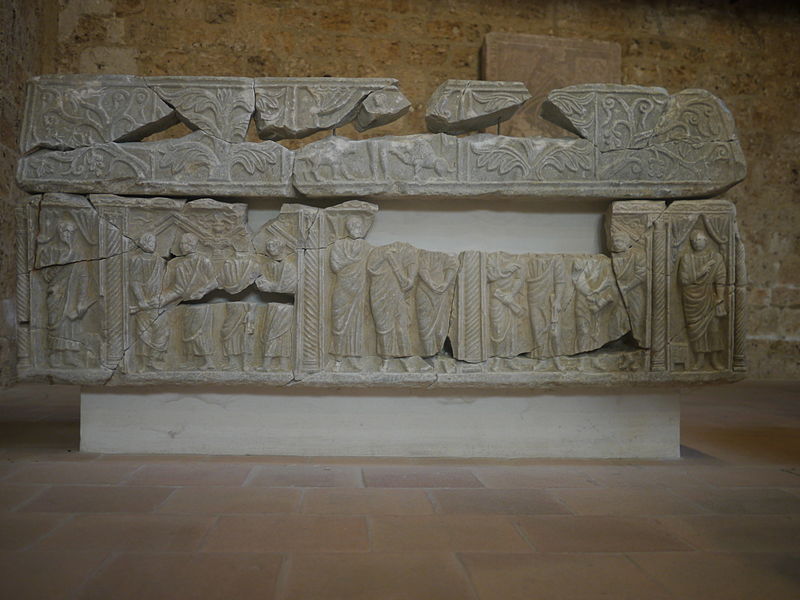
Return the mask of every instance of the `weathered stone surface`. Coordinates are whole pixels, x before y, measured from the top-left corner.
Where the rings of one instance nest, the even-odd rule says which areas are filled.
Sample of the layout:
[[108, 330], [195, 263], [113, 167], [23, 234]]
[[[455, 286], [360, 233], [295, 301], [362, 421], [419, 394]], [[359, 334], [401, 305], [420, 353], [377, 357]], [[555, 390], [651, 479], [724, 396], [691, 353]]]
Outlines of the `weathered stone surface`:
[[744, 249], [737, 226], [735, 206], [726, 200], [675, 201], [666, 208], [663, 202], [613, 202], [608, 219], [609, 244], [617, 282], [627, 307], [634, 338], [639, 346], [650, 349], [649, 365], [652, 371], [687, 372], [704, 372], [745, 371], [746, 303], [747, 278]]
[[533, 35], [490, 31], [485, 35], [481, 55], [481, 73], [483, 79], [493, 81], [523, 81], [533, 97], [512, 119], [500, 125], [500, 134], [523, 137], [537, 136], [560, 137], [564, 135], [563, 130], [540, 116], [541, 107], [550, 91], [577, 84], [592, 83], [619, 83], [621, 79], [621, 47], [619, 43], [592, 39], [577, 39], [557, 37], [546, 35]]
[[364, 100], [355, 119], [355, 126], [358, 131], [362, 131], [387, 124], [398, 119], [407, 113], [411, 107], [411, 103], [398, 89], [390, 88], [370, 93]]
[[[592, 142], [601, 151], [644, 148], [649, 145], [656, 128], [665, 112], [670, 96], [664, 88], [606, 84], [580, 84], [550, 92], [542, 106], [542, 117]], [[697, 138], [698, 142], [719, 141]]]
[[292, 197], [294, 193], [290, 183], [294, 154], [277, 143], [229, 143], [198, 130], [181, 138], [150, 142], [108, 143], [67, 151], [42, 150], [24, 157], [19, 162], [17, 176], [20, 186], [29, 191], [204, 196]]
[[706, 143], [670, 142], [639, 149], [599, 152], [588, 139], [519, 138], [482, 134], [458, 138], [442, 134], [415, 135], [354, 140], [333, 136], [309, 144], [297, 151], [293, 183], [300, 193], [313, 197], [352, 195], [381, 195], [399, 197], [485, 195], [495, 197], [499, 196], [619, 198], [665, 198], [704, 197], [723, 191], [745, 176], [744, 158], [737, 142], [712, 142]]
[[744, 254], [734, 226], [732, 204], [722, 201], [676, 202], [665, 209], [662, 202], [616, 202], [608, 218], [614, 258], [596, 254], [515, 254], [466, 250], [457, 255], [420, 249], [400, 240], [375, 247], [365, 239], [376, 216], [377, 205], [353, 200], [326, 209], [288, 203], [255, 234], [247, 228], [247, 207], [204, 198], [192, 201], [99, 195], [46, 194], [32, 197], [19, 211], [19, 371], [24, 378], [46, 377], [81, 384], [257, 382], [268, 384], [419, 386], [520, 386], [716, 380], [730, 378], [744, 367]]
[[260, 138], [274, 140], [305, 137], [318, 131], [340, 127], [356, 119], [363, 102], [371, 93], [381, 90], [396, 90], [397, 83], [396, 79], [320, 78], [267, 78], [255, 78], [255, 118]]
[[671, 96], [661, 119], [656, 126], [652, 142], [661, 144], [678, 141], [697, 143], [704, 142], [724, 142], [737, 140], [734, 119], [729, 109], [721, 100], [706, 90], [698, 89], [687, 89]]
[[435, 91], [429, 100], [426, 112], [426, 123], [430, 132], [437, 133], [460, 134], [479, 130], [496, 125], [511, 118], [531, 97], [523, 82], [514, 82], [463, 80], [448, 80], [441, 84]]
[[244, 142], [250, 121], [255, 109], [254, 81], [249, 78], [219, 77], [185, 77], [149, 77], [144, 80], [163, 100], [175, 109], [180, 119], [193, 129], [199, 129], [209, 134], [228, 142]]
[[107, 142], [140, 140], [177, 122], [173, 110], [148, 87], [142, 78], [128, 75], [44, 75], [30, 79], [28, 84], [26, 105], [20, 141], [20, 149], [24, 154], [40, 148], [67, 150]]
[[460, 261], [450, 334], [454, 358], [467, 362], [482, 362], [493, 358], [510, 359], [507, 370], [532, 370], [533, 363], [517, 357], [524, 355], [528, 359], [542, 359], [573, 355], [595, 350], [624, 335], [630, 329], [628, 316], [619, 293], [608, 257], [601, 255], [513, 255], [505, 253], [463, 252]]

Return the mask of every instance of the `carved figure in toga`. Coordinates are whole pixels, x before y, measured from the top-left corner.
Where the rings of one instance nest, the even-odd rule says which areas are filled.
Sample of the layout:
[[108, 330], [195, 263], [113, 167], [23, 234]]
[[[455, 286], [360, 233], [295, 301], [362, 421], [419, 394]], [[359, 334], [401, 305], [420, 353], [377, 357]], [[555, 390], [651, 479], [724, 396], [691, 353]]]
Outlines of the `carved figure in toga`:
[[[274, 302], [267, 305], [261, 338], [263, 347], [263, 368], [273, 370], [289, 370], [292, 353], [294, 305]], [[280, 239], [273, 237], [267, 239], [265, 246], [267, 258], [264, 262], [261, 276], [256, 279], [256, 285], [261, 291], [268, 292], [295, 294], [297, 283], [297, 270], [293, 260], [285, 255], [285, 246]]]
[[531, 336], [525, 308], [525, 279], [523, 275], [521, 262], [515, 257], [502, 252], [488, 254], [486, 268], [488, 287], [491, 351], [491, 356], [511, 358], [531, 350]]
[[165, 272], [165, 260], [156, 253], [156, 236], [151, 232], [146, 232], [139, 238], [138, 247], [131, 259], [129, 275], [131, 298], [133, 302], [129, 312], [133, 315], [134, 327], [137, 336], [134, 346], [139, 370], [161, 370], [169, 339], [169, 329], [162, 318], [161, 298]]
[[567, 277], [563, 256], [539, 256], [533, 255], [528, 263], [527, 292], [533, 340], [533, 349], [530, 356], [537, 358], [559, 357], [560, 351], [561, 314], [565, 305], [567, 286]]
[[647, 278], [647, 258], [644, 249], [638, 244], [633, 244], [627, 232], [619, 231], [612, 235], [612, 258], [616, 280], [629, 315], [631, 329], [634, 339], [642, 345], [647, 345], [646, 334]]
[[333, 286], [331, 301], [332, 346], [331, 351], [335, 361], [334, 370], [340, 370], [343, 358], [364, 356], [364, 316], [367, 293], [366, 264], [371, 246], [363, 239], [366, 234], [364, 219], [356, 214], [346, 219], [345, 227], [348, 237], [334, 242], [330, 254], [330, 267], [335, 276]]
[[678, 277], [689, 344], [694, 356], [693, 369], [702, 370], [705, 366], [706, 355], [710, 358], [711, 367], [717, 371], [725, 368], [722, 355], [725, 349], [725, 338], [723, 334], [722, 320], [726, 315], [725, 294], [726, 270], [722, 254], [708, 246], [708, 240], [704, 232], [695, 229], [690, 235], [691, 250], [681, 257], [678, 267]]
[[69, 222], [62, 222], [57, 224], [55, 237], [39, 249], [40, 264], [49, 265], [41, 270], [42, 277], [46, 285], [47, 335], [50, 365], [54, 367], [76, 367], [83, 366], [82, 355], [83, 344], [80, 340], [81, 326], [80, 322], [88, 310], [98, 299], [90, 272], [89, 262], [77, 260], [74, 250], [74, 241], [75, 225]]
[[[181, 239], [179, 249], [181, 255], [169, 261], [167, 265], [166, 282], [163, 302], [167, 303], [198, 300], [217, 287], [217, 280], [211, 260], [197, 251], [198, 239], [193, 233], [184, 233]], [[200, 362], [200, 369], [210, 369], [214, 367], [211, 361], [213, 350], [212, 332], [213, 316], [210, 305], [206, 304], [187, 305], [182, 306], [182, 343], [187, 358], [194, 358]]]
[[419, 276], [415, 292], [417, 318], [422, 352], [422, 356], [433, 356], [442, 349], [448, 332], [455, 278], [459, 265], [457, 257], [443, 253], [420, 250], [418, 254], [419, 266], [418, 274]]
[[408, 357], [413, 355], [411, 333], [413, 318], [411, 310], [411, 298], [418, 271], [417, 249], [410, 245], [399, 241], [389, 245], [375, 248], [370, 253], [367, 268], [370, 277], [369, 284], [370, 305], [376, 332], [377, 354], [383, 359], [382, 370], [387, 370], [389, 357]]

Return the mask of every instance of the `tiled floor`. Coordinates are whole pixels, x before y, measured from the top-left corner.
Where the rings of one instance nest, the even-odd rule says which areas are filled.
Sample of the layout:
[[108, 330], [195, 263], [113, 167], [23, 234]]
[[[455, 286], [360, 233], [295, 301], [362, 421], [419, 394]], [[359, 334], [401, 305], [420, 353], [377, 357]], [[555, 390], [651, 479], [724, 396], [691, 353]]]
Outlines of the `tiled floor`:
[[687, 392], [683, 404], [683, 455], [680, 461], [628, 461], [339, 459], [85, 455], [78, 453], [78, 394], [75, 388], [20, 387], [0, 392], [0, 599], [225, 599], [513, 600], [586, 598], [711, 600], [800, 598], [800, 383], [750, 383]]

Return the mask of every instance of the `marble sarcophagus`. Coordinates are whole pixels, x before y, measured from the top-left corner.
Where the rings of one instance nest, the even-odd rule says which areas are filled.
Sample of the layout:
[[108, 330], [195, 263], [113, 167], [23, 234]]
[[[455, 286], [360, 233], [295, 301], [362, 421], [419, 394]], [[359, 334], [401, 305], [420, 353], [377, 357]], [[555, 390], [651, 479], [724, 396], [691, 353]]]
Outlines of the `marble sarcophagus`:
[[[578, 138], [520, 138], [473, 132], [507, 120], [530, 97], [522, 83], [449, 81], [436, 90], [428, 105], [427, 121], [432, 133], [354, 140], [333, 134], [291, 151], [279, 142], [352, 123], [361, 131], [402, 117], [410, 106], [393, 79], [43, 76], [30, 81], [17, 181], [31, 195], [18, 210], [18, 352], [20, 376], [83, 384], [236, 382], [287, 385], [545, 386], [559, 383], [606, 384], [732, 379], [745, 370], [745, 262], [732, 203], [712, 197], [743, 179], [746, 167], [730, 112], [718, 98], [700, 89], [670, 94], [658, 87], [584, 85], [551, 91], [541, 114]], [[457, 203], [468, 196], [496, 207], [508, 198], [592, 199], [606, 204], [606, 253], [514, 253], [463, 248], [451, 254], [413, 246], [403, 240], [372, 246], [368, 236], [382, 199], [420, 199]], [[248, 203], [265, 199], [285, 201], [278, 214], [253, 231], [248, 222]], [[181, 121], [193, 131], [182, 137], [151, 141], [149, 137]], [[251, 121], [263, 141], [247, 141]]]

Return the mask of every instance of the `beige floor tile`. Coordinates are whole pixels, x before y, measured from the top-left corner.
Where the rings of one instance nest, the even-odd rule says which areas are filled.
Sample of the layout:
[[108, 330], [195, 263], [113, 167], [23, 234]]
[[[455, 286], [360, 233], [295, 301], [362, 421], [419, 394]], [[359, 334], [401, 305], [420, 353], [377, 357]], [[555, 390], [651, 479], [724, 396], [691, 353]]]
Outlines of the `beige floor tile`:
[[705, 485], [705, 483], [692, 477], [691, 473], [693, 467], [685, 466], [683, 462], [675, 464], [655, 466], [639, 465], [595, 465], [587, 468], [587, 475], [597, 486], [611, 488], [656, 488], [680, 486], [684, 487], [700, 485]]
[[437, 516], [393, 517], [370, 517], [370, 528], [372, 540], [372, 550], [376, 552], [398, 553], [433, 552], [443, 551], [462, 552], [503, 552], [507, 553], [532, 552], [531, 548], [522, 538], [508, 517], [486, 516]]
[[47, 486], [39, 485], [9, 484], [0, 484], [0, 511], [9, 511], [17, 507], [23, 503], [29, 500], [42, 491]]
[[213, 517], [160, 515], [78, 515], [34, 546], [34, 549], [44, 551], [79, 550], [153, 551], [187, 552], [197, 550], [200, 543], [213, 523]]
[[433, 513], [433, 508], [424, 490], [409, 489], [358, 488], [348, 489], [316, 488], [305, 490], [302, 505], [302, 512], [312, 514], [388, 515], [418, 515], [429, 514]]
[[440, 512], [450, 514], [523, 514], [527, 515], [544, 514], [569, 514], [569, 510], [560, 503], [549, 491], [532, 489], [514, 490], [480, 489], [464, 489], [462, 490], [434, 490], [429, 493]]
[[752, 600], [760, 598], [795, 600], [800, 597], [800, 556], [779, 554], [722, 554], [703, 552], [699, 553], [646, 553], [629, 555], [646, 573], [673, 593], [675, 597], [684, 600]]
[[132, 486], [91, 486], [72, 485], [52, 487], [21, 508], [19, 512], [99, 513], [123, 512], [130, 513], [144, 513], [152, 511], [172, 493], [173, 488]]
[[130, 483], [137, 485], [218, 485], [231, 486], [242, 485], [250, 473], [252, 466], [245, 464], [203, 463], [180, 462], [169, 464], [146, 464], [130, 478]]
[[653, 488], [595, 488], [593, 489], [560, 489], [551, 491], [569, 510], [579, 515], [647, 516], [655, 515], [707, 513], [707, 511], [690, 500], [676, 495], [667, 489]]
[[390, 554], [370, 553], [366, 554], [301, 554], [292, 556], [287, 584], [286, 600], [471, 600], [475, 598], [463, 571], [452, 554]]
[[793, 515], [709, 515], [707, 516], [663, 517], [658, 519], [663, 526], [698, 549], [727, 552], [800, 552], [800, 517]]
[[50, 462], [28, 463], [23, 465], [16, 471], [6, 478], [5, 482], [22, 483], [74, 484], [118, 484], [128, 477], [138, 468], [140, 464], [127, 462], [113, 463], [105, 463], [98, 461], [87, 461], [85, 462]]
[[567, 465], [545, 465], [541, 466], [483, 466], [473, 467], [472, 471], [485, 487], [490, 488], [506, 489], [596, 487], [595, 483], [589, 478], [586, 468]]
[[280, 568], [284, 559], [281, 555], [269, 554], [149, 554], [123, 554], [116, 557], [90, 580], [80, 597], [83, 600], [174, 600], [267, 600], [275, 598], [275, 588]]
[[65, 600], [74, 598], [78, 589], [95, 569], [106, 559], [107, 553], [103, 552], [76, 552], [41, 553], [37, 552], [0, 552], [0, 597], [11, 600]]
[[642, 517], [638, 518], [628, 518], [597, 516], [556, 516], [526, 517], [522, 516], [515, 519], [534, 548], [541, 552], [624, 552], [679, 551], [692, 549], [675, 535], [660, 525], [656, 519]]
[[747, 514], [800, 514], [800, 497], [783, 490], [771, 488], [739, 488], [676, 488], [674, 492], [679, 495], [714, 513]]
[[646, 575], [626, 557], [618, 555], [584, 554], [537, 554], [530, 555], [508, 555], [474, 554], [460, 555], [481, 600], [591, 600], [605, 598], [616, 600], [667, 600], [671, 598], [664, 588]]
[[256, 466], [248, 485], [257, 486], [282, 487], [362, 487], [360, 468], [351, 466], [310, 465], [262, 465]]
[[15, 550], [21, 550], [31, 545], [39, 539], [55, 529], [61, 523], [67, 519], [67, 515], [43, 514], [37, 514], [1, 513], [0, 518], [0, 551]]
[[695, 467], [690, 471], [693, 477], [710, 485], [725, 487], [800, 487], [800, 472], [796, 473], [777, 467], [758, 467], [736, 466], [706, 467]]
[[177, 489], [159, 509], [160, 513], [234, 514], [242, 514], [287, 513], [296, 511], [300, 502], [301, 490], [285, 488], [274, 489], [249, 487], [201, 486], [190, 486]]
[[483, 486], [469, 469], [445, 466], [375, 466], [363, 468], [365, 485], [371, 487], [404, 488], [478, 488]]
[[359, 552], [368, 550], [368, 533], [364, 517], [341, 516], [277, 515], [275, 516], [223, 516], [208, 536], [203, 550], [210, 552]]

